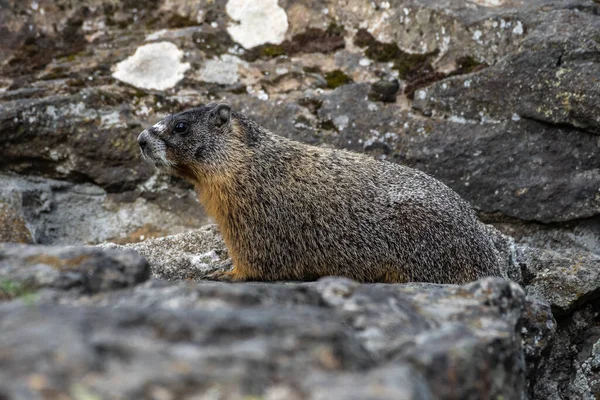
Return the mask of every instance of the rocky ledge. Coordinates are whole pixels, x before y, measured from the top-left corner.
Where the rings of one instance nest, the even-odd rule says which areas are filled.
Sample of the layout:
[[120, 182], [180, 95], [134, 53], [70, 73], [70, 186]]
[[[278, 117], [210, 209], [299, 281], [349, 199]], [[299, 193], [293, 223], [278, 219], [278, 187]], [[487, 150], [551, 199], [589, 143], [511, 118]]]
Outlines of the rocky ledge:
[[492, 277], [462, 286], [412, 283], [403, 285], [362, 284], [343, 278], [328, 277], [316, 282], [218, 284], [200, 279], [212, 271], [231, 266], [217, 228], [212, 225], [196, 231], [127, 245], [105, 244], [99, 247], [56, 247], [15, 244], [0, 244], [0, 328], [0, 393], [4, 398], [143, 399], [244, 399], [253, 398], [276, 399], [480, 399], [485, 398], [532, 399], [587, 398], [600, 390], [600, 333], [598, 323], [600, 257], [559, 254], [552, 251], [513, 246], [514, 258], [524, 277], [523, 284]]
[[[600, 398], [600, 118], [597, 102], [600, 92], [600, 5], [597, 0], [128, 0], [124, 1], [0, 0], [0, 242], [14, 243], [0, 245], [0, 399], [327, 399], [331, 398], [591, 400]], [[203, 282], [206, 273], [231, 266], [220, 236], [197, 203], [191, 187], [181, 180], [160, 176], [140, 159], [135, 137], [146, 126], [187, 107], [224, 100], [276, 133], [310, 144], [344, 148], [421, 169], [446, 183], [472, 204], [480, 216], [514, 241], [489, 228], [505, 257], [511, 282], [491, 279], [460, 287], [432, 285], [361, 285], [335, 277], [312, 283], [226, 284]]]
[[[464, 286], [418, 284], [400, 285], [361, 285], [343, 278], [326, 278], [317, 282], [277, 284], [255, 283], [236, 284], [155, 281], [139, 282], [149, 267], [127, 253], [122, 253], [117, 267], [113, 267], [118, 250], [107, 250], [103, 259], [97, 249], [73, 248], [68, 255], [45, 256], [53, 249], [6, 244], [0, 251], [0, 276], [13, 282], [12, 301], [0, 305], [1, 393], [5, 398], [43, 398], [48, 395], [75, 398], [161, 399], [165, 398], [290, 399], [315, 398], [436, 399], [520, 398], [527, 390], [527, 364], [541, 359], [557, 329], [548, 305], [528, 298], [517, 284], [494, 277]], [[43, 270], [56, 271], [54, 279], [31, 279], [42, 274]], [[27, 276], [15, 274], [14, 269], [38, 271]], [[55, 284], [69, 276], [75, 277], [68, 286]], [[81, 277], [95, 278], [95, 291]], [[92, 272], [105, 265], [104, 275]]]

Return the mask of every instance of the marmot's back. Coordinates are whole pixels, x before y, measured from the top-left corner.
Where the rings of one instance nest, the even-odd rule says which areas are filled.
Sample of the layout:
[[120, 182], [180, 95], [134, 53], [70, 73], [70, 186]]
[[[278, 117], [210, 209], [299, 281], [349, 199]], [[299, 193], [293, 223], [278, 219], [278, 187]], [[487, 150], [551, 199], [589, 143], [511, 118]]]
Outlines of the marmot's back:
[[359, 154], [309, 146], [272, 134], [240, 114], [232, 113], [227, 105], [211, 105], [174, 116], [143, 132], [139, 138], [144, 156], [170, 172], [188, 179], [196, 185], [201, 202], [218, 223], [234, 263], [234, 270], [219, 276], [229, 279], [282, 280], [293, 279], [306, 280], [328, 275], [346, 276], [365, 282], [396, 282], [419, 281], [446, 283], [461, 283], [491, 275], [501, 275], [497, 255], [492, 243], [468, 204], [444, 184], [421, 172], [395, 164], [377, 161]]
[[[468, 204], [444, 184], [421, 172], [391, 163], [377, 161], [361, 155], [338, 150], [319, 149], [273, 136], [265, 140], [262, 150], [256, 153], [250, 168], [239, 183], [240, 192], [244, 194], [246, 207], [233, 218], [247, 220], [246, 229], [240, 228], [231, 246], [240, 248], [238, 253], [251, 255], [244, 263], [261, 266], [261, 276], [271, 276], [275, 279], [303, 279], [329, 275], [341, 275], [368, 282], [394, 282], [421, 281], [445, 283], [460, 283], [491, 275], [499, 275], [497, 260], [493, 246]], [[253, 237], [244, 248], [245, 237]]]

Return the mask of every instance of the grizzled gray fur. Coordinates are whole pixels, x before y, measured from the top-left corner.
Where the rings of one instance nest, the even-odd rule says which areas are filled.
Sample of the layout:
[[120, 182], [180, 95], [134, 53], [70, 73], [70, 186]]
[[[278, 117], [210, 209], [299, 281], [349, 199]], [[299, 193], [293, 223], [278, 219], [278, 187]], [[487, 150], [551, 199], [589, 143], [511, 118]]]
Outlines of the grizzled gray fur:
[[200, 201], [219, 226], [234, 264], [233, 271], [215, 274], [214, 278], [228, 280], [309, 280], [328, 275], [346, 276], [362, 282], [409, 282], [463, 283], [487, 276], [502, 276], [496, 249], [469, 205], [444, 184], [418, 170], [345, 151], [310, 146], [275, 135], [224, 104], [210, 104], [169, 117], [141, 133], [138, 139], [143, 155], [160, 169], [187, 179], [195, 185]]

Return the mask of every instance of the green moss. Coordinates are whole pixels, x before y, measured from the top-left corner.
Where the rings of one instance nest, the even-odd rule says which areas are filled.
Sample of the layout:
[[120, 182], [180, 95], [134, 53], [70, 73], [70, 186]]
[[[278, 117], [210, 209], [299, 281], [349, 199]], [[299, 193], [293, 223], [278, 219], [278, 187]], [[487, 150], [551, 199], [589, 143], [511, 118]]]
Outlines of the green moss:
[[20, 282], [9, 280], [3, 279], [5, 280], [0, 280], [0, 300], [9, 300], [20, 297], [27, 297], [32, 296], [33, 292]]
[[286, 55], [286, 52], [282, 46], [278, 45], [271, 44], [267, 44], [267, 45], [262, 46], [260, 50], [260, 56], [263, 58], [274, 58], [279, 56]]
[[378, 42], [370, 33], [361, 28], [357, 33], [354, 39], [354, 44], [360, 47], [366, 47], [365, 54], [368, 58], [377, 62], [393, 62], [393, 69], [397, 70], [399, 74], [399, 78], [404, 80], [411, 79], [419, 79], [420, 75], [429, 74], [433, 71], [431, 64], [432, 58], [440, 52], [437, 50], [429, 53], [421, 54], [411, 54], [403, 51], [394, 43], [386, 43]]
[[68, 76], [68, 72], [66, 68], [62, 67], [56, 67], [40, 78], [43, 80], [51, 80], [67, 78]]
[[399, 74], [399, 79], [406, 79], [416, 72], [424, 68], [429, 66], [428, 60], [431, 54], [412, 54], [401, 52], [394, 61], [393, 69], [397, 70]]
[[173, 14], [167, 21], [167, 26], [172, 29], [179, 28], [194, 26], [196, 26], [199, 24], [197, 22], [187, 17], [179, 15], [180, 14]]
[[457, 63], [458, 69], [462, 73], [466, 74], [472, 72], [484, 64], [478, 61], [472, 56], [465, 56], [457, 59]]
[[345, 32], [344, 26], [336, 24], [332, 22], [333, 23], [330, 23], [326, 31], [327, 35], [343, 36]]
[[306, 97], [298, 100], [298, 104], [309, 109], [310, 112], [316, 116], [318, 111], [322, 106], [322, 100], [314, 98], [310, 98]]
[[308, 66], [304, 66], [306, 67], [303, 67], [303, 71], [307, 73], [321, 73], [321, 69], [317, 66], [311, 66], [313, 67]]
[[330, 89], [334, 89], [338, 87], [346, 84], [352, 82], [352, 79], [341, 70], [335, 70], [325, 74], [325, 78], [327, 83], [327, 87]]
[[337, 127], [335, 125], [332, 120], [326, 120], [324, 121], [320, 121], [318, 125], [318, 128], [322, 130], [338, 131]]
[[137, 88], [133, 88], [133, 91], [132, 96], [138, 99], [144, 97], [148, 95], [148, 93], [143, 90]]
[[365, 54], [368, 58], [378, 62], [389, 62], [394, 60], [399, 56], [400, 50], [397, 45], [390, 43], [383, 43], [375, 42], [366, 49]]
[[86, 85], [85, 79], [79, 78], [74, 78], [76, 79], [71, 79], [67, 81], [67, 86], [75, 88], [79, 88], [87, 86]]

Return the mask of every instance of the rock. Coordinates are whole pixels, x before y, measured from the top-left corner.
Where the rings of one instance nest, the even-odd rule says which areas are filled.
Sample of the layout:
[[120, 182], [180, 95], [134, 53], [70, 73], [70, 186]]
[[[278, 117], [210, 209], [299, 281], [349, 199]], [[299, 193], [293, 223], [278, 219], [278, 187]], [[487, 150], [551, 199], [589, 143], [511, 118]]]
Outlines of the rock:
[[6, 285], [13, 285], [19, 287], [24, 291], [34, 291], [41, 288], [54, 288], [64, 290], [74, 290], [80, 293], [94, 293], [133, 286], [148, 279], [150, 272], [147, 262], [134, 251], [104, 250], [91, 247], [57, 247], [10, 244], [0, 244], [0, 280]]
[[238, 69], [239, 71], [239, 65], [245, 63], [237, 57], [225, 54], [219, 58], [211, 60], [207, 60], [203, 68], [200, 73], [199, 77], [202, 81], [220, 84], [223, 85], [234, 84], [239, 80]]
[[593, 399], [600, 390], [600, 371], [594, 364], [597, 354], [597, 344], [600, 339], [600, 330], [598, 324], [600, 317], [600, 301], [596, 299], [574, 311], [569, 317], [558, 319], [558, 328], [551, 345], [538, 361], [534, 365], [530, 365], [530, 399], [535, 400], [556, 400], [568, 398], [575, 399]]
[[[522, 118], [532, 119], [555, 125], [564, 125], [600, 134], [600, 117], [594, 113], [594, 105], [591, 99], [598, 96], [600, 88], [595, 79], [599, 72], [597, 60], [600, 54], [594, 34], [600, 28], [600, 20], [592, 13], [561, 10], [551, 12], [547, 15], [534, 17], [530, 29], [519, 50], [494, 66], [471, 76], [462, 76], [446, 80], [443, 84], [437, 83], [427, 90], [425, 98], [415, 102], [415, 106], [420, 109], [433, 108], [436, 112], [451, 115], [460, 115], [467, 119], [478, 120], [485, 118], [500, 120]], [[501, 87], [506, 87], [506, 95], [501, 103], [492, 100], [489, 94]], [[555, 34], [558, 26], [564, 26], [560, 35]]]
[[[19, 393], [30, 397], [47, 390], [67, 396], [77, 388], [98, 397], [141, 398], [148, 394], [162, 393], [171, 397], [213, 394], [228, 398], [251, 396], [281, 398], [357, 398], [391, 399], [395, 398], [426, 399], [474, 398], [489, 397], [520, 398], [525, 386], [519, 319], [528, 318], [535, 327], [548, 322], [534, 312], [530, 315], [524, 293], [517, 285], [498, 279], [488, 279], [462, 287], [438, 285], [361, 285], [345, 279], [327, 278], [318, 282], [284, 285], [260, 283], [241, 284], [149, 282], [136, 288], [102, 293], [81, 297], [45, 291], [32, 304], [19, 301], [0, 305], [0, 348], [5, 349], [0, 377], [4, 383], [3, 394], [9, 397]], [[46, 331], [54, 333], [49, 340]]]
[[[0, 398], [59, 397], [184, 398], [200, 392], [207, 397], [324, 398], [477, 398], [502, 394], [504, 398], [589, 399], [598, 393], [598, 256], [600, 252], [600, 122], [596, 101], [598, 97], [600, 4], [593, 0], [470, 0], [466, 2], [327, 0], [274, 1], [206, 0], [55, 2], [0, 2], [0, 239], [58, 245], [115, 242], [112, 247], [157, 236], [167, 236], [127, 247], [148, 256], [154, 278], [200, 280], [208, 273], [231, 265], [215, 227], [196, 230], [208, 222], [189, 184], [160, 176], [140, 160], [136, 139], [141, 130], [174, 112], [210, 102], [226, 102], [278, 134], [315, 145], [344, 148], [421, 169], [446, 183], [472, 204], [481, 217], [505, 234], [488, 227], [509, 276], [523, 285], [526, 297], [511, 285], [482, 283], [462, 288], [425, 286], [360, 286], [341, 279], [308, 284], [226, 285], [150, 282], [136, 287], [86, 296], [81, 270], [74, 275], [76, 290], [38, 289], [34, 295], [18, 281], [1, 281], [0, 330]], [[137, 58], [154, 48], [136, 70], [122, 76], [123, 61]], [[134, 283], [117, 273], [106, 289]]]
[[369, 99], [373, 101], [392, 102], [396, 102], [396, 95], [399, 89], [399, 84], [397, 80], [389, 81], [382, 80], [376, 82], [372, 84], [371, 89], [369, 93]]
[[554, 313], [558, 315], [568, 314], [574, 311], [577, 307], [600, 297], [600, 256], [590, 253], [564, 250], [560, 252], [526, 247], [521, 247], [520, 252], [520, 263], [524, 269], [524, 277], [527, 293], [542, 299], [551, 304]]
[[[13, 237], [41, 244], [93, 244], [109, 240], [124, 243], [143, 240], [154, 235], [162, 236], [184, 231], [194, 224], [200, 225], [208, 219], [197, 202], [193, 191], [168, 187], [161, 177], [154, 176], [134, 191], [119, 196], [108, 193], [98, 186], [88, 183], [78, 184], [56, 180], [32, 177], [27, 178], [12, 174], [0, 175], [0, 204], [7, 204], [8, 216], [16, 224], [3, 226]], [[10, 241], [9, 237], [1, 236], [0, 241]]]
[[138, 243], [119, 246], [113, 243], [103, 244], [99, 247], [111, 249], [132, 249], [144, 256], [148, 260], [154, 278], [173, 280], [180, 280], [184, 279], [199, 280], [221, 268], [231, 268], [231, 263], [225, 245], [216, 225], [208, 225], [201, 229], [185, 233], [143, 241]]
[[[599, 182], [595, 172], [598, 167], [598, 152], [597, 137], [592, 134], [548, 126], [534, 121], [510, 121], [487, 125], [460, 120], [456, 122], [432, 120], [404, 122], [391, 105], [382, 105], [372, 111], [367, 103], [368, 87], [364, 84], [344, 86], [319, 99], [322, 103], [317, 115], [324, 120], [334, 120], [343, 116], [348, 118], [345, 129], [332, 136], [323, 136], [323, 140], [337, 146], [370, 153], [385, 159], [398, 161], [426, 171], [447, 184], [472, 203], [477, 209], [487, 212], [500, 212], [505, 215], [522, 219], [549, 222], [592, 217], [600, 206], [595, 195]], [[547, 196], [548, 190], [556, 195]]]
[[564, 224], [550, 224], [552, 225], [519, 221], [486, 219], [505, 234], [514, 238], [515, 241], [524, 246], [541, 248], [551, 250], [558, 251], [566, 249], [589, 252], [596, 254], [600, 254], [600, 219], [596, 217], [590, 219], [570, 221]]
[[107, 97], [113, 97], [113, 101], [118, 101], [118, 95], [100, 90], [84, 90], [77, 94], [66, 96], [52, 96], [42, 99], [21, 99], [4, 103], [0, 111], [0, 126], [4, 133], [1, 140], [0, 155], [6, 168], [20, 173], [37, 172], [49, 177], [94, 183], [112, 192], [119, 192], [133, 189], [136, 185], [148, 179], [152, 174], [151, 167], [140, 162], [139, 150], [135, 139], [141, 128], [128, 107], [120, 110], [114, 106], [102, 107]]

